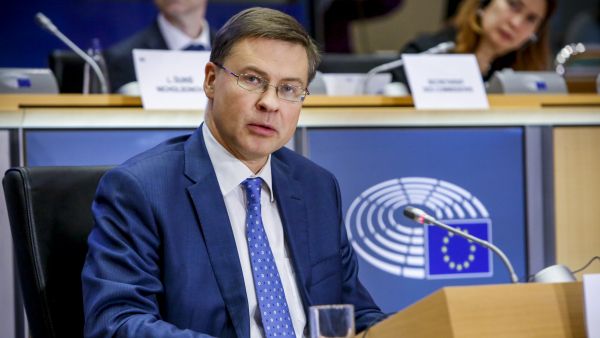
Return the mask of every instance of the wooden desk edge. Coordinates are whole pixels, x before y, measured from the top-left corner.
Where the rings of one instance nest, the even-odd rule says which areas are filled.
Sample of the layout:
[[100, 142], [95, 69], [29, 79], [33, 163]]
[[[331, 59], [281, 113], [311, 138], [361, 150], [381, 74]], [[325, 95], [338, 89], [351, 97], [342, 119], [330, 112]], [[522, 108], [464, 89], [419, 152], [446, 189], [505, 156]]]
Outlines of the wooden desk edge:
[[[0, 96], [0, 111], [15, 111], [21, 109], [35, 107], [125, 107], [139, 108], [142, 106], [141, 98], [136, 96], [110, 95], [97, 95], [66, 94], [50, 95], [5, 94]], [[576, 106], [600, 106], [600, 95], [594, 94], [533, 95], [506, 95], [490, 94], [488, 98], [491, 108], [509, 108], [513, 107], [530, 108]], [[413, 100], [411, 96], [399, 97], [371, 96], [315, 96], [308, 96], [303, 105], [304, 108], [337, 107], [413, 107]]]

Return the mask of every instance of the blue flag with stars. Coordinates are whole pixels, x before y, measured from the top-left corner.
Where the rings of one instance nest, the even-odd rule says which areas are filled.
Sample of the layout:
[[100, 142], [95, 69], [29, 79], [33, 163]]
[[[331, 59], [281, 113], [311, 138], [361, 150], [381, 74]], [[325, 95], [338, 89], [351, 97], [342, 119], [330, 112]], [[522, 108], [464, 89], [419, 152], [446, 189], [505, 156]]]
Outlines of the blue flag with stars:
[[[470, 277], [484, 277], [492, 275], [492, 253], [488, 249], [483, 247], [478, 244], [461, 237], [436, 226], [428, 225], [426, 229], [427, 261], [427, 279], [434, 279]], [[478, 238], [491, 242], [491, 222], [489, 219], [467, 220], [463, 219], [461, 220], [448, 220], [442, 222]]]

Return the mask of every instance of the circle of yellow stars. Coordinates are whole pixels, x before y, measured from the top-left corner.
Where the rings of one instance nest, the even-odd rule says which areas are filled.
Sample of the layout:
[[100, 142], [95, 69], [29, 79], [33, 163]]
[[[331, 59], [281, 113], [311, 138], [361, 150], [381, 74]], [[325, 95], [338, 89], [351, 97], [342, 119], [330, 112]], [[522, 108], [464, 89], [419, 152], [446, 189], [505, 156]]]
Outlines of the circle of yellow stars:
[[[455, 270], [459, 272], [469, 268], [471, 264], [475, 259], [476, 245], [470, 240], [467, 241], [470, 243], [469, 248], [469, 253], [466, 260], [464, 260], [461, 262], [457, 262], [453, 260], [449, 253], [449, 245], [451, 241], [455, 234], [449, 231], [446, 236], [442, 240], [443, 244], [440, 251], [444, 254], [443, 259], [450, 269]], [[468, 234], [468, 230], [464, 229], [456, 228], [463, 232]]]

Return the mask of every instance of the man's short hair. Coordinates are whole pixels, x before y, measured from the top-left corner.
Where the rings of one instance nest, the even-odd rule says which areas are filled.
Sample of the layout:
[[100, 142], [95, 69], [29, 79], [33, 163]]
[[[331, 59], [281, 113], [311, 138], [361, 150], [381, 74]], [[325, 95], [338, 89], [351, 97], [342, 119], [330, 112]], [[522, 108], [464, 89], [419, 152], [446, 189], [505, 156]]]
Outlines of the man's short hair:
[[308, 59], [308, 81], [310, 82], [313, 78], [320, 60], [318, 48], [303, 27], [292, 17], [279, 11], [267, 8], [254, 7], [243, 11], [230, 18], [220, 30], [216, 34], [211, 53], [210, 61], [222, 64], [231, 51], [232, 47], [238, 42], [247, 38], [263, 38], [283, 41], [300, 44], [305, 48]]

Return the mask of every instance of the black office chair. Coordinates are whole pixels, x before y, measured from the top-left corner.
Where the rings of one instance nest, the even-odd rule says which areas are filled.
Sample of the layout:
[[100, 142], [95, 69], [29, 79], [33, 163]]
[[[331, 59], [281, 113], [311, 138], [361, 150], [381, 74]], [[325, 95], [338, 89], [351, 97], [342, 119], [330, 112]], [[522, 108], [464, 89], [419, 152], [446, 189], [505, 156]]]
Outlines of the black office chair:
[[54, 50], [49, 56], [48, 62], [49, 66], [56, 78], [60, 93], [82, 93], [83, 87], [83, 81], [84, 63], [83, 59], [72, 51], [64, 50]]
[[82, 337], [84, 320], [81, 285], [81, 272], [87, 250], [87, 237], [93, 225], [91, 205], [99, 180], [108, 168], [104, 167], [35, 167], [9, 169], [4, 176], [3, 184], [21, 286], [31, 334], [33, 338], [46, 337]]

